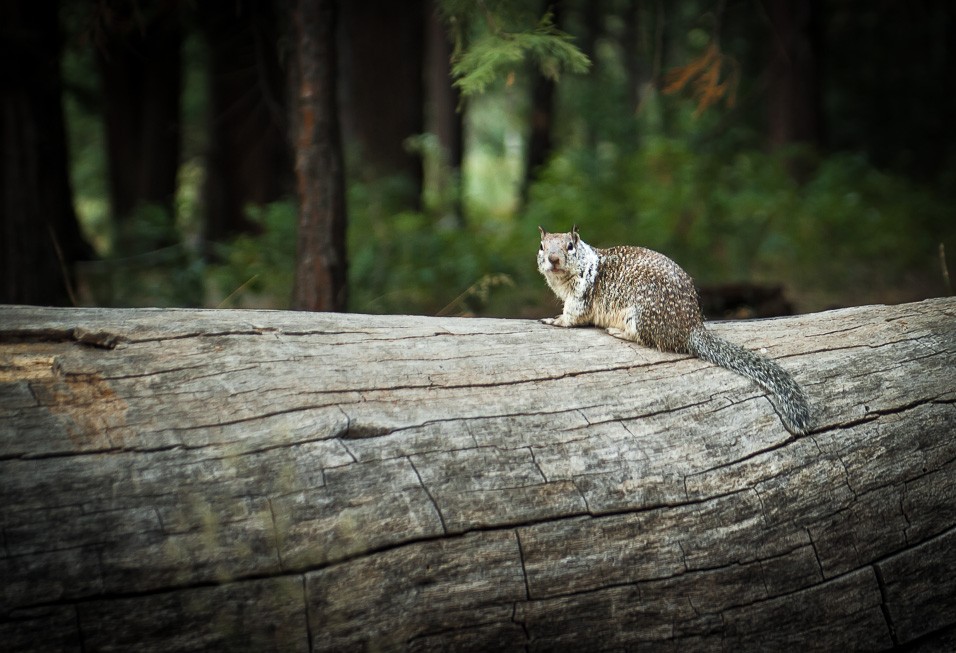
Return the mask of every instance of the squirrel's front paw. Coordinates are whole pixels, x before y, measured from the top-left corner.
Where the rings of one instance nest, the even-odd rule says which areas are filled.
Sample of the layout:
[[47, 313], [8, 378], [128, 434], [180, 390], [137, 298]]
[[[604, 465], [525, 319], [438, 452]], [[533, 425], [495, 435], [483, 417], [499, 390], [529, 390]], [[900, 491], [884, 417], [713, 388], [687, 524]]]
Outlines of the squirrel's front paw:
[[545, 324], [561, 327], [570, 327], [574, 324], [563, 314], [553, 318], [544, 318], [540, 321]]

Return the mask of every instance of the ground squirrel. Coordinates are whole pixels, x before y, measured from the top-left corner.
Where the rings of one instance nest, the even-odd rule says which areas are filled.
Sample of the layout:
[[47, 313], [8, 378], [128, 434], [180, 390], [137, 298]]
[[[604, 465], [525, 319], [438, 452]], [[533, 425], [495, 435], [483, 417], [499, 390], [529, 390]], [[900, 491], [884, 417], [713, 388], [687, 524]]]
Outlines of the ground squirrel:
[[564, 327], [591, 325], [605, 328], [611, 335], [665, 351], [690, 354], [748, 377], [770, 393], [784, 424], [792, 434], [805, 434], [814, 426], [812, 412], [805, 393], [792, 377], [775, 362], [729, 342], [705, 329], [696, 289], [690, 276], [672, 260], [657, 252], [642, 247], [624, 246], [602, 249], [593, 248], [581, 239], [575, 226], [570, 233], [549, 234], [541, 226], [541, 244], [537, 257], [538, 268], [555, 294], [564, 302], [563, 313], [557, 317], [543, 319], [544, 323]]

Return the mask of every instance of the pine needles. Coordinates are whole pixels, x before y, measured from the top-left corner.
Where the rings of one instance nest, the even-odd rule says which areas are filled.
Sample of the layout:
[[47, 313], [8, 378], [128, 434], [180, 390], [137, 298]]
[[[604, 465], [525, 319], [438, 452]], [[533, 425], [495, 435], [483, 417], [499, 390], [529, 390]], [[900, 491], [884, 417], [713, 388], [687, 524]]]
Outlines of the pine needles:
[[709, 107], [724, 99], [728, 108], [732, 108], [736, 101], [736, 93], [740, 76], [739, 65], [735, 59], [722, 53], [717, 42], [712, 40], [702, 54], [685, 65], [671, 70], [667, 73], [663, 90], [665, 94], [679, 93], [689, 85], [698, 105], [694, 115], [699, 116]]
[[[545, 13], [533, 28], [513, 30], [502, 28], [498, 19], [491, 12], [486, 15], [487, 28], [467, 46], [463, 45], [462, 30], [458, 31], [452, 68], [455, 84], [464, 96], [479, 94], [498, 79], [514, 80], [514, 69], [522, 64], [526, 58], [531, 58], [542, 74], [550, 79], [558, 80], [562, 72], [581, 73], [586, 72], [590, 66], [589, 58], [573, 44], [573, 37], [562, 31], [555, 25], [553, 12]], [[449, 22], [461, 24], [465, 21], [452, 17]]]

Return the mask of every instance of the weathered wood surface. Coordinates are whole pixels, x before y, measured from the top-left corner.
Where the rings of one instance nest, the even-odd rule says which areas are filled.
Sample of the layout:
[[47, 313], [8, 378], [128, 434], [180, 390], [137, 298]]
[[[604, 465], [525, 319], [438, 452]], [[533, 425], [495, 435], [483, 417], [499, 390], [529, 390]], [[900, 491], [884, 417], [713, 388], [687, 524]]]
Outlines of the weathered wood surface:
[[0, 640], [6, 650], [642, 650], [947, 649], [956, 641], [956, 300], [950, 298], [892, 307], [874, 306], [768, 321], [714, 325], [727, 338], [765, 351], [796, 375], [820, 410], [820, 428], [805, 438], [787, 434], [762, 391], [732, 373], [690, 358], [647, 350], [592, 329], [562, 330], [527, 321], [229, 311], [0, 308]]

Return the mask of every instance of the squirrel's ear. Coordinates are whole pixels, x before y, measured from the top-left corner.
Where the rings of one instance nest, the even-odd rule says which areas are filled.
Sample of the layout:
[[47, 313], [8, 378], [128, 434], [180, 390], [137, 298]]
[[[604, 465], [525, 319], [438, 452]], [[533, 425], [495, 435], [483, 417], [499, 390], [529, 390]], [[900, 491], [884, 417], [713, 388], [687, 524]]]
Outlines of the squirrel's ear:
[[547, 233], [539, 224], [539, 229], [541, 236], [542, 240], [547, 234]]
[[577, 225], [575, 223], [572, 228], [572, 238], [573, 238], [576, 243], [580, 238]]

